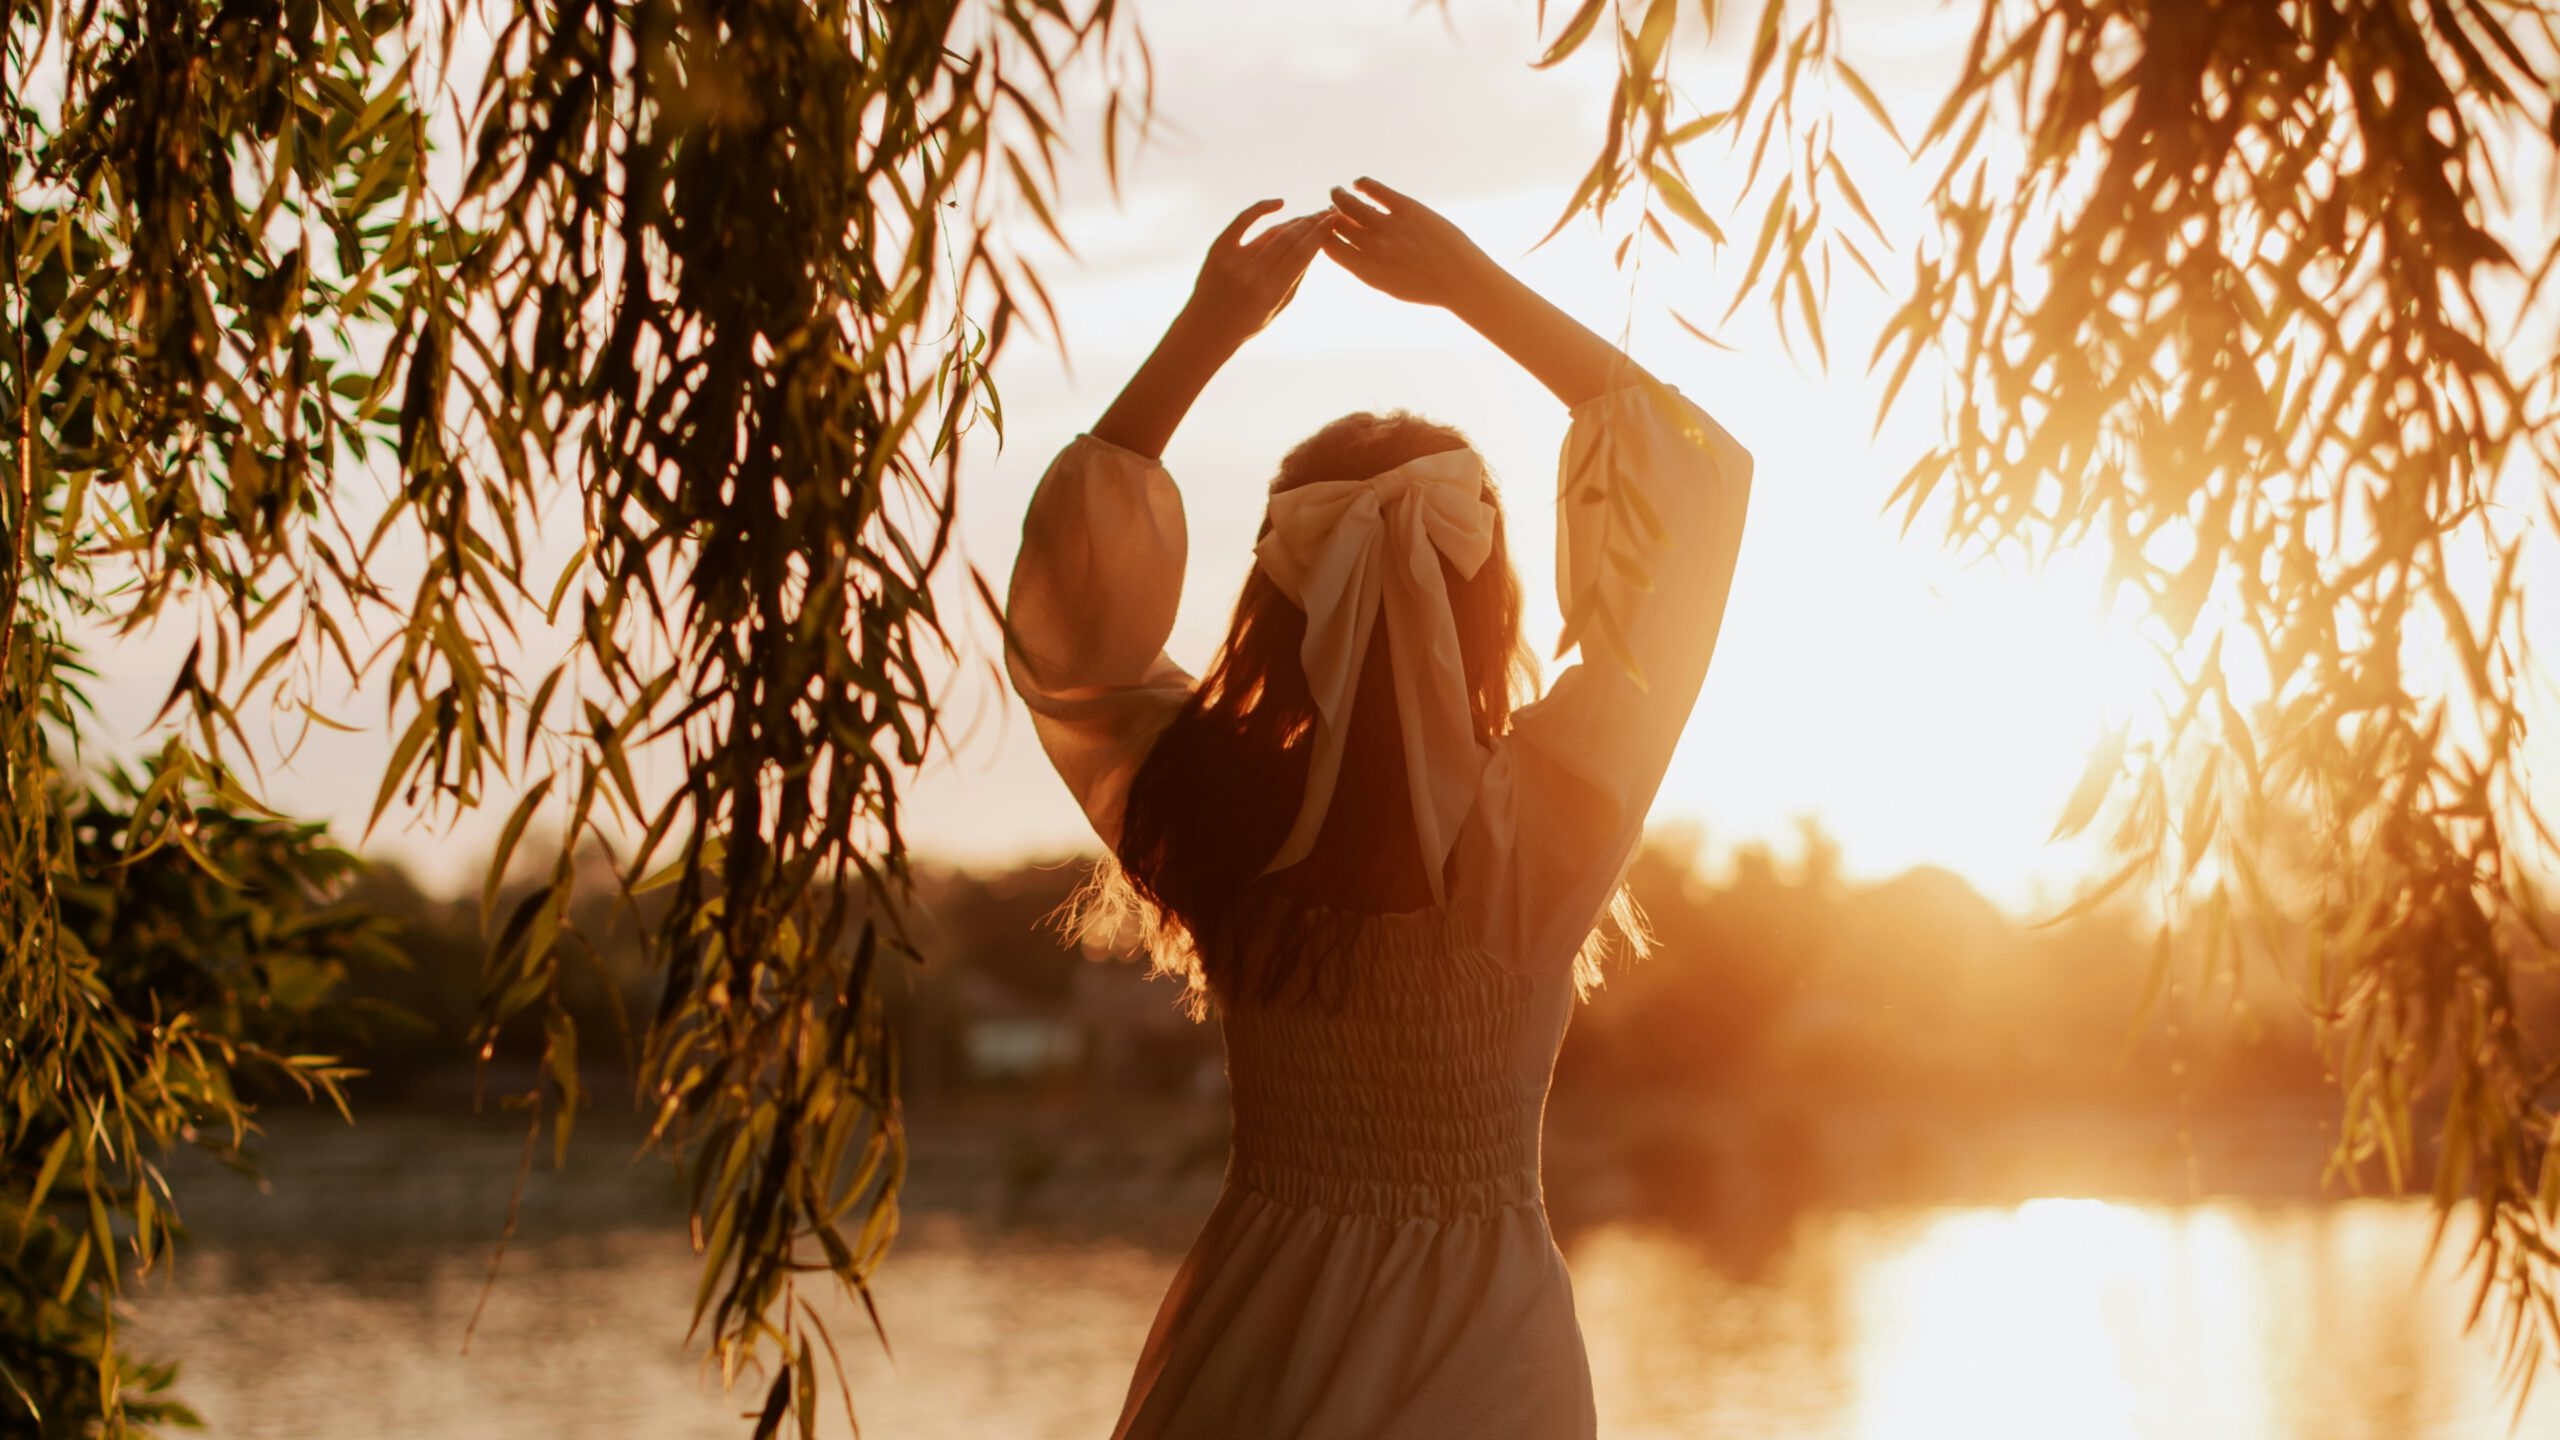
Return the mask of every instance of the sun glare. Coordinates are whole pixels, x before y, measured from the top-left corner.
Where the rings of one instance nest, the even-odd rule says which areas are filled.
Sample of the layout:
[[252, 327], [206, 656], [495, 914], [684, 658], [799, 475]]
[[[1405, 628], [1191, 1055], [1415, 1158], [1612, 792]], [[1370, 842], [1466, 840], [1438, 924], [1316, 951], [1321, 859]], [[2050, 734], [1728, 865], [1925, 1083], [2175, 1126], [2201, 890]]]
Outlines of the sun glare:
[[[2161, 1434], [2165, 1415], [2214, 1415], [2217, 1435], [2266, 1435], [2272, 1404], [2248, 1341], [2261, 1322], [2264, 1306], [2246, 1244], [2226, 1217], [2205, 1211], [2182, 1217], [2094, 1200], [2047, 1198], [2006, 1211], [1966, 1212], [1939, 1219], [1901, 1254], [1869, 1271], [1855, 1299], [1866, 1336], [1856, 1362], [1860, 1403], [1853, 1433], [1865, 1440], [2049, 1440], [2124, 1440]], [[2203, 1328], [2176, 1326], [2173, 1317], [2205, 1321]]]

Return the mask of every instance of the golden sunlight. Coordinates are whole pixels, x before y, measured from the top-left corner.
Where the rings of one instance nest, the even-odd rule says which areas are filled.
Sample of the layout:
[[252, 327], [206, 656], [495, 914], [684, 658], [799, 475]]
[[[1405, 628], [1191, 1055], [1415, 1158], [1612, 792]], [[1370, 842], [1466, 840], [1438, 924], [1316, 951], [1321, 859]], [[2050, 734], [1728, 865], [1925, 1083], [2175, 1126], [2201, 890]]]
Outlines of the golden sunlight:
[[2121, 1440], [2158, 1432], [2145, 1418], [2162, 1412], [2215, 1416], [2232, 1437], [2270, 1434], [2265, 1377], [2247, 1347], [2264, 1309], [2246, 1249], [2225, 1217], [2210, 1211], [2181, 1217], [2091, 1199], [2032, 1200], [2011, 1211], [1960, 1213], [1937, 1219], [1902, 1255], [1869, 1271], [1855, 1299], [1865, 1337], [1855, 1360], [1861, 1400], [1854, 1433], [1866, 1440], [2041, 1440], [2052, 1436]]

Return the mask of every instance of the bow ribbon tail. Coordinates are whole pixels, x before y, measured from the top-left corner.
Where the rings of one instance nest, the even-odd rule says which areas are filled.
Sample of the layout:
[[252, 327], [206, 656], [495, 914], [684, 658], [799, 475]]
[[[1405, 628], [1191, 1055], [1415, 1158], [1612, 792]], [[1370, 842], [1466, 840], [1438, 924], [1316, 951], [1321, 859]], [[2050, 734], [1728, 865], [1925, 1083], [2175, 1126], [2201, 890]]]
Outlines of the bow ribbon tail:
[[1443, 869], [1482, 775], [1484, 752], [1477, 746], [1464, 659], [1441, 559], [1471, 578], [1490, 554], [1494, 511], [1481, 497], [1482, 458], [1464, 450], [1435, 453], [1366, 480], [1303, 485], [1273, 496], [1270, 531], [1256, 549], [1267, 572], [1307, 615], [1300, 661], [1318, 712], [1305, 791], [1289, 832], [1262, 873], [1268, 876], [1311, 855], [1339, 781], [1348, 726], [1369, 645], [1384, 623], [1414, 838], [1435, 905], [1447, 902]]

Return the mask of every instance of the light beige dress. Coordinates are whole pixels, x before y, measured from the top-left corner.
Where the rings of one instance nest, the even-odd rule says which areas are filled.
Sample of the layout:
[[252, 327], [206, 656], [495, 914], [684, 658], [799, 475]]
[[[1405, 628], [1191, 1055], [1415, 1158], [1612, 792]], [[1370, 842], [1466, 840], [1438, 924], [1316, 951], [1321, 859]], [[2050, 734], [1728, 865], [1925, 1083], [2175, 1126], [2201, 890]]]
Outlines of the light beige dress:
[[[1566, 1440], [1595, 1434], [1589, 1374], [1563, 1259], [1548, 1228], [1540, 1182], [1541, 1121], [1549, 1078], [1575, 996], [1574, 963], [1623, 874], [1714, 650], [1744, 523], [1751, 459], [1721, 427], [1677, 392], [1630, 386], [1573, 408], [1560, 468], [1558, 574], [1563, 613], [1583, 617], [1596, 602], [1616, 617], [1642, 685], [1603, 650], [1566, 670], [1481, 759], [1480, 792], [1450, 854], [1445, 904], [1361, 921], [1349, 953], [1359, 978], [1341, 1008], [1222, 1007], [1234, 1127], [1222, 1196], [1170, 1286], [1139, 1360], [1116, 1436], [1136, 1440]], [[1115, 842], [1130, 780], [1193, 682], [1161, 649], [1173, 625], [1187, 548], [1179, 493], [1160, 463], [1085, 434], [1056, 457], [1032, 498], [1009, 598], [1009, 670], [1048, 753], [1106, 844]], [[1635, 499], [1583, 498], [1603, 469]], [[1605, 550], [1622, 549], [1651, 575], [1649, 592]]]

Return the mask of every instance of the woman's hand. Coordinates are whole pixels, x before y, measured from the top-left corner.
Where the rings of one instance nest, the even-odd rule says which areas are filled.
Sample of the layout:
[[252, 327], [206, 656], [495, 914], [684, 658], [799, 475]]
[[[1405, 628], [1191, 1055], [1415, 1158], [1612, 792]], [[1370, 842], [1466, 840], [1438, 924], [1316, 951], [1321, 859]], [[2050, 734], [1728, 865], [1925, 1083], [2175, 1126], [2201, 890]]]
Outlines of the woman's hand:
[[1336, 186], [1331, 193], [1338, 226], [1323, 242], [1324, 251], [1363, 282], [1387, 295], [1410, 302], [1459, 309], [1482, 292], [1500, 270], [1458, 226], [1421, 203], [1366, 177], [1356, 182], [1359, 192]]
[[1255, 221], [1277, 209], [1283, 202], [1268, 199], [1246, 208], [1213, 242], [1191, 297], [1159, 343], [1089, 432], [1096, 438], [1149, 457], [1158, 457], [1206, 385], [1244, 342], [1269, 324], [1290, 302], [1322, 242], [1337, 221], [1330, 210], [1281, 221], [1250, 240], [1243, 238]]
[[1579, 405], [1614, 388], [1650, 377], [1614, 346], [1567, 315], [1494, 262], [1453, 223], [1427, 207], [1369, 178], [1358, 180], [1358, 193], [1337, 186], [1331, 193], [1340, 224], [1323, 243], [1326, 252], [1365, 283], [1394, 298], [1446, 308], [1520, 364], [1568, 406]]
[[1280, 199], [1256, 202], [1238, 215], [1213, 242], [1197, 278], [1187, 313], [1202, 326], [1238, 344], [1265, 328], [1291, 301], [1322, 242], [1337, 222], [1333, 211], [1325, 210], [1280, 221], [1249, 240], [1243, 237], [1254, 222], [1280, 208]]

